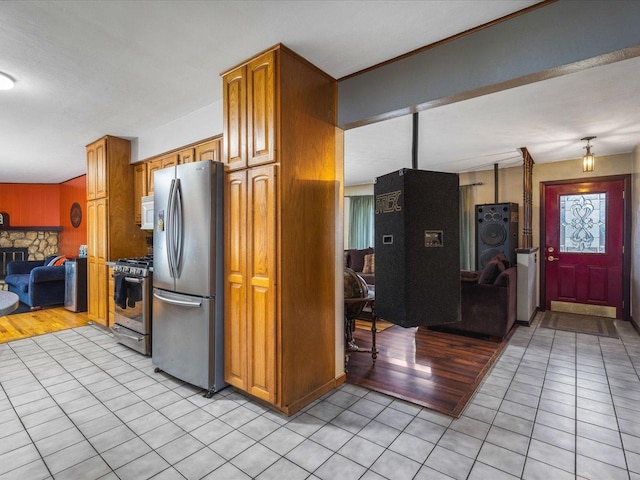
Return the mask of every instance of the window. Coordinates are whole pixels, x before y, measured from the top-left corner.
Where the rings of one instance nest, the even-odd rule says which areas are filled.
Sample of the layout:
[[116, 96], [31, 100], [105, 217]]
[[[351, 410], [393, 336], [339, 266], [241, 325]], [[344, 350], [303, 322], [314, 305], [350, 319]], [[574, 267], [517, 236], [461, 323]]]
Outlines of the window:
[[607, 193], [593, 193], [588, 194], [560, 195], [560, 253], [606, 253], [606, 209]]
[[350, 196], [349, 244], [349, 248], [353, 248], [362, 249], [374, 246], [374, 198], [371, 194], [366, 196]]

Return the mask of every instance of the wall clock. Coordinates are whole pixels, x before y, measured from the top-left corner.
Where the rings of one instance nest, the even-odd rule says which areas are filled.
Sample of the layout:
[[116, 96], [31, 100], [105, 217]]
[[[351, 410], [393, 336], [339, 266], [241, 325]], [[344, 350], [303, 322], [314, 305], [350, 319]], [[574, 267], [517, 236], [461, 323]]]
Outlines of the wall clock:
[[80, 224], [82, 219], [82, 211], [80, 205], [76, 202], [74, 202], [71, 207], [70, 214], [70, 220], [73, 227], [77, 229]]

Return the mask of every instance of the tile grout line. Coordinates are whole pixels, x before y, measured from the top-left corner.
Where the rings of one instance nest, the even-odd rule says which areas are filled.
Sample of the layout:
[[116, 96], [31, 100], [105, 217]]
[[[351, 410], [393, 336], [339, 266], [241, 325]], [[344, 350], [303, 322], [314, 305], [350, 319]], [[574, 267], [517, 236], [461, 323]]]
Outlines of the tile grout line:
[[[612, 406], [620, 441], [621, 448], [625, 462], [625, 466], [628, 478], [630, 478], [629, 464], [627, 458], [627, 453], [624, 444], [618, 416], [613, 394], [609, 380], [609, 374], [605, 357], [603, 354], [602, 345], [600, 341], [600, 337], [598, 337], [598, 345], [603, 360], [603, 364], [607, 378], [607, 385], [609, 393], [611, 397]], [[620, 340], [627, 356], [631, 359], [625, 344], [621, 337]], [[577, 425], [576, 427], [576, 443], [578, 438]], [[577, 445], [576, 446], [576, 463], [578, 454]], [[578, 396], [576, 390], [576, 406]], [[634, 365], [634, 371], [636, 371], [636, 377], [638, 375]]]

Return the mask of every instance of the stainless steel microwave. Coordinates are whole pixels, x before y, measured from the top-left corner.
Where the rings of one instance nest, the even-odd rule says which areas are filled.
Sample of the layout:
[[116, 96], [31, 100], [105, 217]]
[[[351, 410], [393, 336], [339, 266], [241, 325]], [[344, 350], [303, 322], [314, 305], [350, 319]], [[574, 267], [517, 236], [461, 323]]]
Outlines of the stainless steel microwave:
[[141, 230], [153, 230], [154, 226], [154, 195], [141, 197]]

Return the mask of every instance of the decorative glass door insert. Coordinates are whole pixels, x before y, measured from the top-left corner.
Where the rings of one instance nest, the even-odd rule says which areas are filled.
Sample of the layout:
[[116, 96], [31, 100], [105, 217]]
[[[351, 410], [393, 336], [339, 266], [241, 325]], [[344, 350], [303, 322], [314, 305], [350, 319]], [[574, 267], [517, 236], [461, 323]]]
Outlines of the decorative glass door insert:
[[559, 252], [564, 253], [583, 253], [587, 254], [598, 253], [606, 253], [606, 215], [607, 193], [590, 193], [586, 194], [580, 194], [560, 195], [560, 239]]

